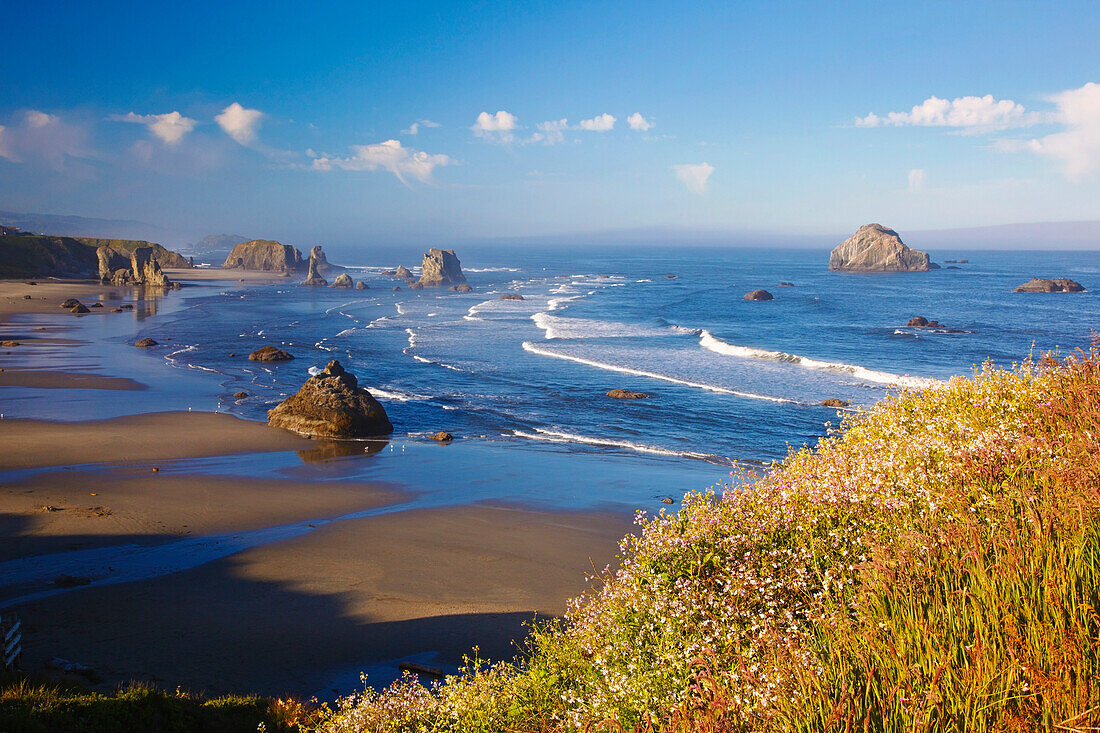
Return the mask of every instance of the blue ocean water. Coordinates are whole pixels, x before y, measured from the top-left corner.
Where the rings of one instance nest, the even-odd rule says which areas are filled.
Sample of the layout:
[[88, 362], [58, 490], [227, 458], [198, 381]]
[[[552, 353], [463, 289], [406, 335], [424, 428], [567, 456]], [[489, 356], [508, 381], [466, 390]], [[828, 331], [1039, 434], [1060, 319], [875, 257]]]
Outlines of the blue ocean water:
[[[170, 316], [151, 319], [141, 333], [180, 345], [160, 355], [180, 371], [203, 371], [219, 384], [219, 409], [257, 420], [330, 359], [337, 358], [384, 404], [399, 436], [414, 440], [444, 429], [464, 440], [491, 441], [523, 450], [542, 443], [570, 451], [695, 460], [726, 467], [734, 461], [769, 461], [823, 434], [836, 411], [816, 404], [833, 396], [857, 405], [871, 404], [897, 385], [917, 387], [971, 371], [985, 360], [1008, 366], [1034, 352], [1087, 345], [1100, 317], [1100, 257], [1097, 253], [956, 252], [932, 254], [970, 262], [926, 273], [855, 275], [828, 272], [827, 252], [783, 249], [593, 248], [526, 249], [516, 247], [459, 251], [472, 293], [460, 294], [441, 289], [410, 290], [380, 272], [419, 258], [419, 253], [364, 255], [351, 273], [371, 286], [365, 291], [304, 288], [294, 282], [231, 288], [190, 301]], [[1091, 290], [1076, 294], [1019, 294], [1012, 288], [1034, 276], [1071, 277]], [[297, 359], [277, 366], [246, 361], [247, 353], [266, 344], [287, 349]], [[617, 387], [648, 392], [649, 400], [610, 400], [603, 393]], [[916, 329], [904, 325], [917, 314], [940, 322], [944, 328]], [[745, 301], [742, 295], [760, 287], [776, 296], [769, 302]], [[255, 396], [238, 402], [230, 396], [241, 389]], [[523, 300], [498, 300], [505, 292], [523, 295]]]

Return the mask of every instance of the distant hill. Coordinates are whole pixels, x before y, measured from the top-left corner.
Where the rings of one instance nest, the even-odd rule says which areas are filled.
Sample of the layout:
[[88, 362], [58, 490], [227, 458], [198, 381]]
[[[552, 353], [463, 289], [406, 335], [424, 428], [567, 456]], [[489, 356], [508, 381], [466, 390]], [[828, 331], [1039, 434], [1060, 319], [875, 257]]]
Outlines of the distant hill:
[[59, 236], [105, 238], [159, 242], [166, 245], [178, 247], [186, 242], [187, 238], [167, 229], [144, 222], [133, 220], [118, 220], [84, 217], [78, 216], [0, 211], [0, 225], [14, 227], [29, 233]]
[[194, 256], [197, 262], [201, 260], [216, 265], [224, 261], [228, 255], [236, 245], [253, 240], [254, 238], [230, 234], [214, 234], [204, 236], [200, 241], [181, 247], [181, 252]]

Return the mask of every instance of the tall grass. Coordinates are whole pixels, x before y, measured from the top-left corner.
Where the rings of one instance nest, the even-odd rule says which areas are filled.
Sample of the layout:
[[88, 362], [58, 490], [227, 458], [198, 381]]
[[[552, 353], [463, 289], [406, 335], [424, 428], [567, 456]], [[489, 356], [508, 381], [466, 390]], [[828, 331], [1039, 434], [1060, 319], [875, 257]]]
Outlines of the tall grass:
[[843, 421], [838, 431], [758, 475], [738, 474], [720, 493], [689, 493], [678, 513], [639, 517], [640, 532], [623, 540], [619, 565], [598, 575], [593, 590], [571, 602], [565, 620], [532, 628], [529, 653], [510, 663], [484, 664], [475, 658], [462, 673], [429, 690], [406, 678], [384, 693], [368, 691], [343, 701], [321, 727], [327, 731], [617, 731], [688, 733], [747, 731], [1100, 731], [1100, 352], [1090, 351], [1002, 370], [986, 365], [979, 373], [919, 392], [903, 392]]

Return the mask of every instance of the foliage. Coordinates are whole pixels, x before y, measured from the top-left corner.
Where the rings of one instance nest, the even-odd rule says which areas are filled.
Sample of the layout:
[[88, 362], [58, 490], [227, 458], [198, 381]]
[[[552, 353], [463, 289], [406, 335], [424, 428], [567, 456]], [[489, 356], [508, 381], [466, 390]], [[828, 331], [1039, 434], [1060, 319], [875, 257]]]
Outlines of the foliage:
[[1093, 350], [1059, 360], [1028, 361], [1010, 371], [985, 366], [979, 373], [918, 392], [905, 391], [847, 419], [813, 449], [801, 448], [759, 475], [737, 472], [720, 491], [688, 494], [679, 512], [638, 517], [640, 532], [623, 540], [619, 567], [601, 572], [591, 591], [571, 602], [565, 620], [532, 628], [528, 654], [512, 662], [489, 665], [474, 657], [463, 671], [428, 689], [407, 677], [380, 694], [369, 690], [341, 701], [320, 727], [325, 731], [666, 731], [670, 733], [733, 731], [897, 731], [1088, 730], [1100, 720], [1100, 353]]

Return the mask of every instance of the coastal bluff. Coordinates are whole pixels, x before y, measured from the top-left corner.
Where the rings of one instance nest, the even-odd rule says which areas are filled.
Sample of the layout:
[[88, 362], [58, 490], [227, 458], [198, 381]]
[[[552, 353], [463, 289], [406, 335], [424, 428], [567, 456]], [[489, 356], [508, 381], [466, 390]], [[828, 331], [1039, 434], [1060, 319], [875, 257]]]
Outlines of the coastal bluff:
[[254, 240], [238, 244], [233, 248], [223, 265], [223, 269], [239, 269], [269, 272], [280, 272], [287, 273], [302, 270], [306, 264], [300, 251], [292, 245], [284, 245], [274, 240]]
[[869, 273], [904, 272], [921, 272], [940, 268], [931, 261], [927, 253], [912, 249], [905, 245], [896, 231], [874, 222], [861, 227], [854, 234], [831, 251], [829, 261], [829, 270], [840, 272]]

